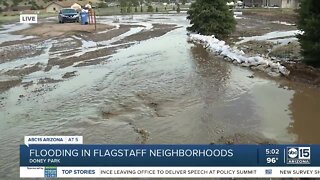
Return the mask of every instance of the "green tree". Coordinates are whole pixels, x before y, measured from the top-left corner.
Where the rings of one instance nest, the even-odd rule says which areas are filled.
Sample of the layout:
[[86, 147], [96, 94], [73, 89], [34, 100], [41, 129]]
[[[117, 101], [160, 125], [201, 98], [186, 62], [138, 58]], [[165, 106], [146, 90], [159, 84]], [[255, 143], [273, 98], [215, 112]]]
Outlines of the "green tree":
[[138, 8], [136, 6], [135, 8], [135, 12], [138, 12]]
[[181, 9], [180, 11], [180, 4], [178, 4], [177, 7], [177, 13], [180, 13]]
[[120, 11], [122, 15], [123, 14], [126, 12], [124, 7], [121, 7]]
[[107, 8], [109, 6], [105, 3], [101, 2], [100, 1], [97, 5], [98, 8]]
[[159, 10], [157, 6], [155, 10], [157, 12], [159, 12]]
[[320, 67], [320, 1], [318, 0], [302, 0], [301, 2], [301, 6], [299, 10], [298, 27], [300, 30], [304, 32], [303, 34], [299, 35], [298, 36], [300, 44], [302, 49], [301, 54], [303, 55], [304, 61], [305, 63], [313, 66]]
[[139, 5], [139, 1], [137, 0], [130, 0], [130, 2], [133, 7], [137, 7]]
[[186, 4], [186, 0], [182, 0], [182, 5], [185, 5]]
[[120, 7], [123, 8], [127, 7], [127, 1], [125, 0], [120, 0]]
[[127, 13], [132, 13], [132, 8], [130, 4], [127, 8]]
[[40, 8], [35, 1], [31, 1], [31, 10], [36, 10], [40, 9]]
[[154, 10], [152, 6], [150, 4], [147, 9], [147, 12], [153, 12]]
[[222, 39], [226, 37], [234, 31], [235, 29], [236, 22], [233, 15], [233, 12], [229, 10], [228, 6], [226, 4], [226, 0], [196, 0], [191, 6], [187, 13], [188, 13], [187, 19], [189, 19], [191, 26], [187, 28], [190, 31], [198, 33], [204, 35], [215, 35], [216, 38]]
[[9, 7], [9, 4], [5, 1], [3, 1], [3, 5], [7, 8]]

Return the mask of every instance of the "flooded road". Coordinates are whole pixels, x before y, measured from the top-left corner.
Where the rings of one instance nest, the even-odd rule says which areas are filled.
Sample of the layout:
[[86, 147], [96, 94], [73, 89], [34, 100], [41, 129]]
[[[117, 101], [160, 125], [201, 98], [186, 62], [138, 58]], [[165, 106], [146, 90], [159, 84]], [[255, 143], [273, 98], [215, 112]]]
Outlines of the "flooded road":
[[[107, 144], [139, 144], [143, 143], [192, 144], [227, 143], [231, 141], [238, 143], [261, 143], [265, 142], [286, 143], [320, 143], [320, 111], [320, 90], [278, 79], [273, 79], [245, 68], [236, 66], [207, 52], [203, 47], [188, 42], [185, 28], [188, 24], [184, 16], [170, 15], [139, 15], [119, 22], [123, 25], [135, 25], [130, 30], [103, 42], [98, 46], [88, 40], [73, 38], [75, 42], [82, 41], [81, 52], [75, 52], [75, 57], [107, 47], [122, 46], [113, 52], [102, 57], [92, 57], [100, 62], [87, 66], [77, 66], [78, 61], [68, 66], [60, 66], [53, 63], [47, 70], [50, 58], [61, 58], [64, 50], [50, 53], [51, 48], [55, 47], [56, 39], [50, 39], [45, 42], [45, 50], [35, 58], [24, 58], [0, 64], [0, 72], [4, 73], [9, 69], [38, 63], [41, 70], [22, 76], [22, 83], [34, 82], [29, 86], [18, 85], [0, 93], [0, 179], [18, 179], [19, 146], [26, 135], [82, 135], [86, 144], [102, 143]], [[175, 24], [177, 27], [158, 37], [141, 40], [125, 41], [127, 37], [153, 29], [155, 23]], [[115, 17], [101, 17], [99, 21], [110, 25]], [[60, 80], [66, 72], [75, 72], [75, 76], [66, 80]], [[52, 83], [41, 83], [45, 78], [51, 78]], [[124, 43], [131, 46], [122, 47]], [[121, 40], [121, 44], [113, 44]]]

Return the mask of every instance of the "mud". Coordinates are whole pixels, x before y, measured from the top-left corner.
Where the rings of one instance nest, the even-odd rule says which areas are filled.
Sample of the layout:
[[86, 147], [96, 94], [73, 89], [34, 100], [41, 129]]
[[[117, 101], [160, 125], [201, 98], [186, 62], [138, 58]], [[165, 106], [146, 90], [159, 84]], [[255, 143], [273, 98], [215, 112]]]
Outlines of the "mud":
[[22, 82], [22, 79], [16, 78], [11, 77], [13, 78], [11, 78], [10, 77], [6, 78], [0, 79], [0, 93], [9, 89], [18, 85]]
[[108, 25], [102, 24], [97, 24], [96, 29], [95, 31], [95, 25], [81, 25], [78, 23], [69, 23], [61, 24], [55, 23], [51, 22], [53, 23], [44, 23], [35, 25], [30, 28], [19, 31], [17, 31], [13, 34], [20, 34], [32, 36], [37, 36], [42, 38], [57, 37], [66, 34], [73, 34], [79, 32], [87, 33], [91, 33], [96, 31], [100, 31], [113, 28], [113, 27]]
[[39, 42], [43, 41], [43, 39], [36, 37], [32, 37], [32, 38], [24, 40], [17, 40], [11, 41], [10, 39], [7, 41], [0, 43], [0, 47], [13, 46], [13, 47], [18, 44], [21, 45], [30, 45], [32, 42], [32, 44], [35, 43], [41, 43]]
[[[127, 45], [122, 45], [122, 46], [107, 48], [103, 48], [95, 51], [89, 52], [86, 53], [80, 56], [78, 56], [67, 58], [55, 58], [49, 59], [48, 64], [46, 68], [47, 70], [52, 68], [52, 66], [59, 66], [59, 68], [66, 68], [66, 67], [74, 65], [74, 63], [86, 61], [85, 65], [86, 64], [88, 64], [88, 60], [89, 62], [92, 58], [93, 60], [100, 57], [105, 57], [114, 53], [117, 49], [121, 49], [129, 46]], [[104, 60], [99, 60], [101, 61], [93, 61], [97, 64], [103, 61]], [[82, 66], [84, 65], [83, 63]]]
[[[34, 72], [39, 71], [43, 69], [43, 65], [44, 64], [38, 63], [34, 65], [29, 67], [22, 67], [19, 69], [14, 69], [6, 71], [4, 74], [11, 76], [20, 76], [22, 77], [26, 75], [30, 74]], [[27, 66], [26, 64], [25, 66]]]
[[297, 81], [300, 82], [305, 83], [319, 87], [320, 87], [320, 70], [319, 68], [315, 68], [304, 64], [302, 62], [298, 62], [294, 61], [295, 62], [287, 62], [282, 64], [291, 71], [290, 75], [288, 78], [293, 81]]
[[[49, 51], [50, 52], [53, 54], [56, 52], [63, 51], [68, 51], [65, 53], [68, 53], [76, 51], [77, 50], [72, 50], [81, 47], [82, 43], [80, 40], [73, 37], [68, 36], [70, 35], [66, 35], [60, 38], [57, 38], [58, 41], [52, 44], [52, 46]], [[65, 54], [64, 56], [66, 56]]]
[[109, 40], [111, 39], [127, 32], [132, 28], [138, 27], [142, 27], [144, 26], [134, 25], [120, 25], [120, 27], [119, 28], [115, 28], [103, 33], [96, 34], [92, 35], [93, 34], [87, 34], [86, 40], [91, 40], [97, 42]]
[[62, 77], [64, 79], [66, 79], [76, 76], [77, 71], [72, 71], [74, 72], [69, 72], [65, 73]]
[[210, 144], [276, 144], [278, 143], [274, 140], [270, 139], [263, 138], [265, 137], [254, 136], [246, 134], [237, 134], [230, 136], [226, 137], [222, 136], [217, 142], [213, 142]]
[[87, 60], [86, 60], [75, 65], [74, 66], [74, 67], [78, 67], [91, 66], [101, 64], [109, 62], [107, 60], [110, 58], [108, 57], [103, 57], [103, 59]]
[[38, 82], [38, 84], [42, 84], [55, 83], [61, 82], [63, 80], [57, 80], [50, 78], [41, 78]]
[[0, 63], [11, 61], [11, 60], [20, 58], [20, 59], [24, 58], [33, 57], [41, 54], [42, 52], [43, 54], [43, 48], [41, 47], [42, 43], [38, 43], [34, 44], [24, 44], [17, 46], [18, 45], [13, 45], [7, 46], [0, 48]]
[[153, 24], [152, 23], [153, 27], [152, 29], [148, 31], [144, 31], [140, 33], [131, 35], [119, 41], [114, 43], [115, 44], [121, 44], [130, 42], [135, 41], [142, 41], [153, 38], [162, 36], [163, 35], [177, 28], [179, 28], [174, 25], [167, 25]]

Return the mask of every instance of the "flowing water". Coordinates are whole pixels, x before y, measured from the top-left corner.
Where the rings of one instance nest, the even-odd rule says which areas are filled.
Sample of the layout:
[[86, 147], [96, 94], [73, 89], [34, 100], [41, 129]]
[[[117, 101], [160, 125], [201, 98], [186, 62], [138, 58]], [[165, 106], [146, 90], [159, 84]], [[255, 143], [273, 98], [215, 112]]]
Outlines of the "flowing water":
[[[320, 143], [320, 110], [320, 90], [281, 80], [275, 80], [256, 73], [254, 78], [248, 78], [253, 72], [245, 68], [239, 67], [227, 62], [209, 53], [202, 47], [188, 42], [185, 27], [188, 23], [183, 16], [167, 15], [160, 19], [153, 19], [147, 16], [134, 19], [142, 24], [148, 23], [147, 19], [153, 22], [170, 23], [177, 23], [180, 27], [160, 37], [143, 41], [126, 49], [120, 50], [108, 58], [108, 63], [91, 66], [77, 68], [78, 76], [67, 81], [59, 82], [54, 85], [41, 85], [47, 87], [46, 91], [23, 100], [19, 99], [19, 94], [33, 94], [19, 85], [1, 94], [0, 98], [5, 104], [4, 108], [0, 106], [0, 179], [17, 179], [19, 175], [19, 145], [23, 143], [24, 135], [80, 135], [84, 137], [84, 143], [91, 144], [99, 143], [108, 144], [144, 143], [151, 144], [155, 143], [180, 144], [207, 144], [235, 134], [244, 134], [254, 137], [261, 137], [274, 140], [278, 143]], [[56, 68], [47, 73], [33, 73], [25, 78], [29, 79], [45, 75], [52, 76], [60, 73], [60, 69]], [[107, 22], [108, 17], [99, 20]], [[67, 70], [74, 70], [70, 66]]]

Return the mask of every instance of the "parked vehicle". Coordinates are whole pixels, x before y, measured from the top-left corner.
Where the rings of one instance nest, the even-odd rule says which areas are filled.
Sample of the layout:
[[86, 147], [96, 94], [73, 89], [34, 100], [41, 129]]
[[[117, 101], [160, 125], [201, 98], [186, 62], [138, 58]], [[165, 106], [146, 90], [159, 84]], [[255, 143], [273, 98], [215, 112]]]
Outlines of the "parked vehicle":
[[70, 8], [64, 8], [59, 11], [58, 20], [59, 18], [59, 23], [70, 22], [79, 22], [79, 16], [78, 12], [74, 9]]

